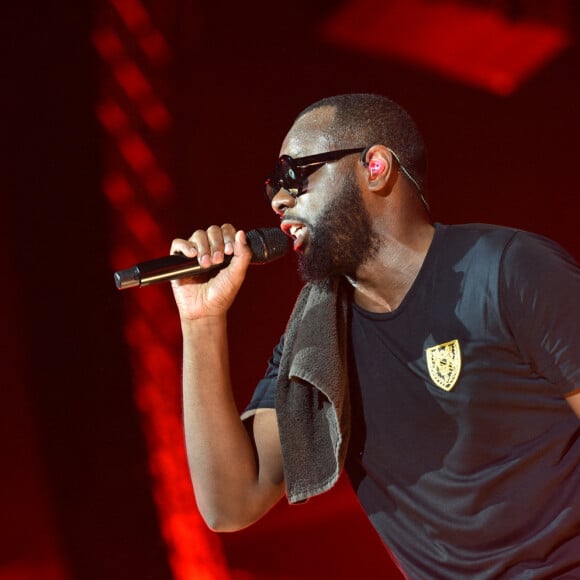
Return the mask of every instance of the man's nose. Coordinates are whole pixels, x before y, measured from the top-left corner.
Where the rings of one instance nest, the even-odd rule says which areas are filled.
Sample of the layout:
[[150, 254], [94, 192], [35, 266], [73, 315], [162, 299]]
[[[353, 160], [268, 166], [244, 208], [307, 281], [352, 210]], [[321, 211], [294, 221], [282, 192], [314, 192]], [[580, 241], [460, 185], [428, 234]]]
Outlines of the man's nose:
[[286, 210], [290, 207], [294, 207], [296, 204], [296, 198], [290, 194], [287, 190], [281, 188], [272, 199], [271, 204], [272, 209], [278, 216], [283, 216]]

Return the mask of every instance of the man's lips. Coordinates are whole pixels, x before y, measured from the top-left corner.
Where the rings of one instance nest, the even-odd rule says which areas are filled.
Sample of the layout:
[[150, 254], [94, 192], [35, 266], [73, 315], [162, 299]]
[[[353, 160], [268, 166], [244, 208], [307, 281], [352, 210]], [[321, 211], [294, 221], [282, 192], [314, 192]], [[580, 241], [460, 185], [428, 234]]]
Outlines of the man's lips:
[[308, 233], [308, 229], [303, 223], [299, 222], [286, 221], [281, 224], [281, 228], [286, 235], [293, 239], [294, 245], [294, 251], [300, 251], [306, 242], [306, 240]]

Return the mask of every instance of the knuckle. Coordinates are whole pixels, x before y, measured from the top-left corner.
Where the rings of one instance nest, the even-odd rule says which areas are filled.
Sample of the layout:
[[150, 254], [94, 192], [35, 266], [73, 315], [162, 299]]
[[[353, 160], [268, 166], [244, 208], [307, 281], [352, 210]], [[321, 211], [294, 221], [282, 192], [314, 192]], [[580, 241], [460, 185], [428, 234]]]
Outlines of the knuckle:
[[217, 226], [211, 226], [208, 230], [208, 235], [210, 243], [213, 247], [218, 249], [222, 247], [224, 243], [224, 238], [223, 233], [221, 228]]
[[205, 230], [196, 230], [190, 239], [190, 243], [194, 245], [198, 249], [204, 248], [208, 246], [208, 236]]
[[229, 241], [233, 241], [234, 237], [235, 239], [236, 230], [233, 225], [229, 224], [223, 224], [221, 227], [222, 234], [225, 240]]

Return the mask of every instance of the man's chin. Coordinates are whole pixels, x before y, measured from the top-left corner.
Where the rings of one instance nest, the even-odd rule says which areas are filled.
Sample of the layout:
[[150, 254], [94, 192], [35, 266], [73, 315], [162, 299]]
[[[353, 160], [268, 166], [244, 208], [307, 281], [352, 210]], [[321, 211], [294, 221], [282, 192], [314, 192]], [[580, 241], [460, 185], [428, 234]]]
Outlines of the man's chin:
[[309, 258], [305, 253], [301, 252], [302, 253], [297, 253], [298, 269], [300, 275], [302, 279], [305, 283], [309, 283], [316, 282], [320, 280], [320, 273], [317, 268], [313, 266], [312, 262]]
[[341, 275], [342, 272], [337, 271], [336, 267], [314, 259], [307, 253], [297, 255], [298, 261], [298, 270], [301, 277], [305, 283], [318, 283], [323, 282], [333, 277]]

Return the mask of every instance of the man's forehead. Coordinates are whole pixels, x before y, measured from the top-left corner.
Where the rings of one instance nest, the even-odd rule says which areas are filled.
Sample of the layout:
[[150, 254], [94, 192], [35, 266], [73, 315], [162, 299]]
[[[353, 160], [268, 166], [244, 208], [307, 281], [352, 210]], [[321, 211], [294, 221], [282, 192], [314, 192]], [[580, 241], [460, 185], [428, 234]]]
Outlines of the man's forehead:
[[321, 107], [305, 114], [298, 118], [286, 136], [282, 145], [280, 154], [286, 154], [295, 157], [300, 157], [312, 154], [327, 151], [329, 144], [329, 128], [334, 117], [335, 107]]

